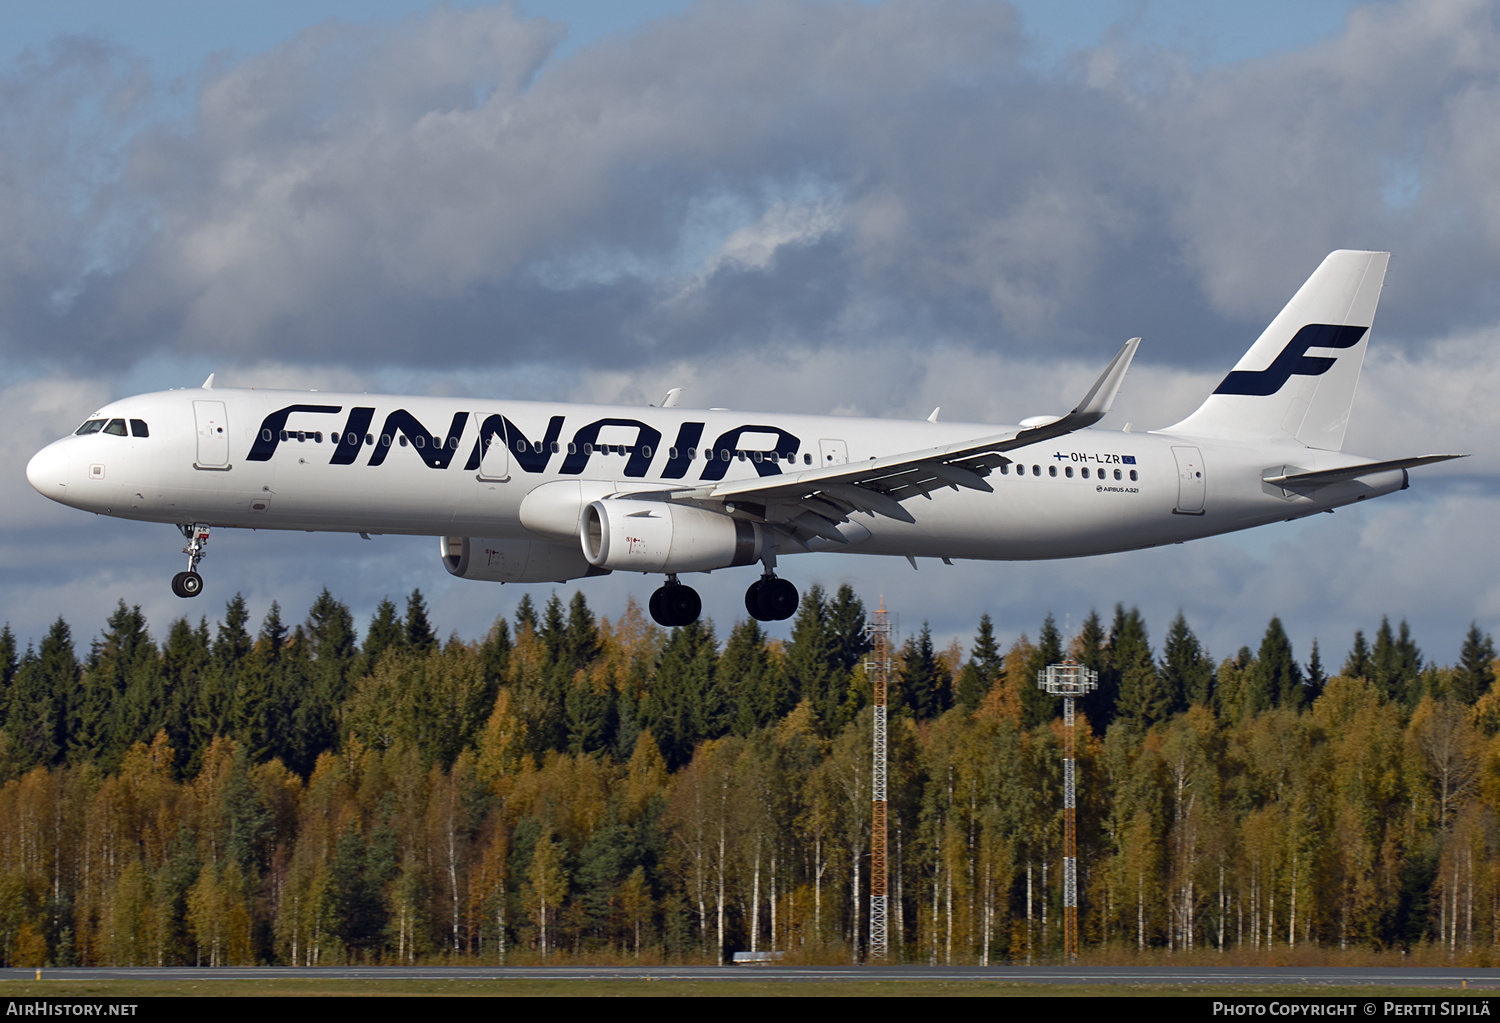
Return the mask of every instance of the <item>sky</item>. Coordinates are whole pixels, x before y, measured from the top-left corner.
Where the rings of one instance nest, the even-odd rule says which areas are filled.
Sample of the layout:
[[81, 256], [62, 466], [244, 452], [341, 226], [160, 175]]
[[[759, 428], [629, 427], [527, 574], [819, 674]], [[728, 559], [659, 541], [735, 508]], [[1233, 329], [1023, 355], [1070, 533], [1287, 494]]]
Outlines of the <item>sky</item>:
[[[1412, 471], [1412, 489], [1338, 514], [1150, 551], [1060, 562], [963, 564], [812, 554], [780, 565], [798, 587], [851, 585], [870, 605], [884, 599], [908, 635], [928, 621], [939, 643], [969, 643], [984, 612], [1007, 643], [1051, 614], [1070, 631], [1093, 609], [1138, 605], [1157, 643], [1179, 609], [1217, 658], [1257, 642], [1277, 614], [1305, 662], [1316, 638], [1325, 663], [1341, 664], [1355, 632], [1406, 619], [1429, 660], [1452, 664], [1469, 623], [1500, 632], [1497, 560], [1500, 297], [1500, 42], [1493, 5], [1479, 0], [1312, 0], [1243, 4], [1150, 0], [633, 1], [539, 0], [509, 4], [320, 0], [249, 5], [63, 0], [0, 7], [0, 422], [0, 468], [0, 615], [25, 643], [64, 615], [84, 648], [119, 601], [142, 606], [159, 637], [179, 615], [214, 623], [237, 591], [258, 620], [275, 600], [296, 621], [325, 586], [366, 622], [379, 601], [422, 589], [438, 627], [475, 639], [529, 591], [541, 602], [554, 590], [452, 580], [432, 539], [216, 530], [203, 566], [206, 593], [189, 604], [169, 592], [182, 541], [172, 527], [98, 518], [46, 501], [24, 482], [28, 457], [112, 397], [197, 384], [333, 389], [646, 404], [681, 386], [685, 405], [840, 414], [1005, 423], [1071, 408], [1126, 337], [1146, 338], [1105, 428], [1167, 426], [1196, 407], [1329, 250], [1366, 247], [1394, 253], [1345, 448], [1377, 459], [1457, 450], [1473, 457]], [[722, 639], [742, 615], [747, 568], [696, 582]], [[572, 585], [610, 618], [660, 580], [620, 574]]]

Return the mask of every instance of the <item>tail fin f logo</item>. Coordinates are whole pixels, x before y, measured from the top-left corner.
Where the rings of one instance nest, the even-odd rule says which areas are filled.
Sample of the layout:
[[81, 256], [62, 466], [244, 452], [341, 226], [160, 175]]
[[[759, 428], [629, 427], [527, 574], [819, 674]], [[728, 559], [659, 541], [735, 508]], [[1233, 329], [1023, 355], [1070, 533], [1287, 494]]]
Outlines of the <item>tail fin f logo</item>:
[[1232, 371], [1213, 393], [1256, 396], [1269, 396], [1278, 392], [1293, 375], [1320, 376], [1335, 364], [1336, 358], [1305, 355], [1310, 348], [1347, 349], [1357, 345], [1369, 328], [1360, 326], [1321, 324], [1309, 324], [1302, 327], [1268, 367], [1259, 371]]

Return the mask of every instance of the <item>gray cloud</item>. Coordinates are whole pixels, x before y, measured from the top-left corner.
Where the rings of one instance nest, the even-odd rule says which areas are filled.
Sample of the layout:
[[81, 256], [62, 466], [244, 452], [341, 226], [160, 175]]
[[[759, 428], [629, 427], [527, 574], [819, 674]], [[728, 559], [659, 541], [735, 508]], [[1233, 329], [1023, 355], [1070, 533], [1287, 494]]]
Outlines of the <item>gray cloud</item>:
[[[1500, 336], [1500, 187], [1495, 180], [1500, 58], [1493, 7], [1480, 1], [1384, 3], [1357, 10], [1341, 36], [1302, 50], [1198, 70], [1176, 51], [1110, 42], [1040, 71], [1011, 8], [999, 2], [708, 3], [559, 57], [560, 27], [504, 8], [444, 9], [382, 29], [327, 23], [236, 64], [206, 67], [186, 107], [130, 56], [100, 41], [63, 40], [0, 75], [0, 357], [10, 369], [0, 419], [12, 440], [8, 474], [116, 387], [107, 372], [212, 360], [223, 382], [333, 387], [396, 379], [404, 389], [643, 403], [685, 384], [691, 403], [876, 414], [1002, 421], [1067, 409], [1126, 336], [1148, 339], [1109, 425], [1164, 426], [1194, 407], [1330, 248], [1361, 245], [1395, 251], [1349, 448], [1388, 457], [1425, 450], [1475, 450], [1474, 460], [1415, 472], [1416, 488], [1368, 511], [1157, 552], [1051, 565], [975, 565], [911, 574], [904, 562], [817, 556], [797, 563], [798, 583], [852, 581], [872, 600], [885, 587], [929, 608], [939, 634], [967, 636], [982, 609], [1033, 634], [1041, 614], [1140, 602], [1159, 634], [1181, 604], [1221, 656], [1280, 612], [1331, 647], [1384, 612], [1434, 631], [1500, 619], [1484, 517], [1493, 512], [1495, 342]], [[169, 528], [86, 520], [26, 491], [0, 496], [0, 548], [14, 589], [3, 611], [27, 635], [65, 607], [102, 620], [120, 594], [147, 600], [159, 633], [182, 605], [165, 594], [179, 544]], [[300, 612], [326, 581], [357, 588], [356, 605], [423, 586], [445, 626], [473, 635], [520, 593], [448, 580], [423, 542], [247, 534], [214, 539], [208, 614], [235, 588]], [[739, 613], [740, 581], [718, 575], [702, 588], [722, 627]], [[615, 577], [585, 586], [599, 604], [649, 592], [651, 580]]]
[[[1155, 357], [1213, 365], [1203, 335], [1262, 319], [1331, 247], [1393, 247], [1426, 299], [1387, 320], [1404, 337], [1493, 316], [1495, 299], [1476, 285], [1500, 263], [1500, 207], [1490, 175], [1499, 55], [1490, 5], [1405, 3], [1358, 11], [1344, 36], [1304, 51], [1191, 72], [1177, 53], [1112, 44], [1081, 54], [1064, 74], [1032, 70], [1018, 21], [1006, 4], [961, 2], [846, 5], [789, 1], [754, 5], [708, 3], [556, 60], [560, 27], [504, 9], [444, 10], [382, 30], [328, 23], [222, 71], [206, 71], [190, 118], [138, 125], [143, 73], [103, 45], [65, 43], [47, 63], [14, 74], [5, 108], [23, 123], [0, 202], [56, 192], [0, 256], [11, 350], [51, 338], [80, 358], [127, 362], [145, 349], [438, 365], [550, 357], [622, 365], [777, 338], [802, 347], [846, 339], [851, 324], [890, 331], [937, 330], [974, 346], [1081, 351], [1123, 331], [1160, 337]], [[811, 188], [825, 220], [816, 235], [770, 239], [756, 260], [712, 260], [715, 247], [796, 203]], [[695, 216], [718, 199], [740, 212], [741, 223]], [[111, 114], [112, 132], [92, 132], [84, 107]], [[58, 183], [57, 166], [90, 168]]]

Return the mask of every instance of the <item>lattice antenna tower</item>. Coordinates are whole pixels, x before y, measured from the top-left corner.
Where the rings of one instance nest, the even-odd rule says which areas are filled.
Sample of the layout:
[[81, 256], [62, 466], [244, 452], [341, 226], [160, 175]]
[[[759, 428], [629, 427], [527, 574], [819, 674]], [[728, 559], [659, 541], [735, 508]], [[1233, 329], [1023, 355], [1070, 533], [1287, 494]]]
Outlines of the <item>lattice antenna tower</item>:
[[1075, 727], [1074, 699], [1097, 689], [1097, 672], [1068, 659], [1061, 663], [1050, 665], [1038, 674], [1038, 687], [1052, 695], [1064, 697], [1065, 747], [1064, 782], [1064, 955], [1075, 959], [1078, 953], [1076, 838]]
[[871, 872], [868, 962], [888, 961], [887, 759], [887, 712], [891, 657], [892, 624], [882, 599], [868, 630], [873, 649], [865, 663], [873, 684], [873, 736]]

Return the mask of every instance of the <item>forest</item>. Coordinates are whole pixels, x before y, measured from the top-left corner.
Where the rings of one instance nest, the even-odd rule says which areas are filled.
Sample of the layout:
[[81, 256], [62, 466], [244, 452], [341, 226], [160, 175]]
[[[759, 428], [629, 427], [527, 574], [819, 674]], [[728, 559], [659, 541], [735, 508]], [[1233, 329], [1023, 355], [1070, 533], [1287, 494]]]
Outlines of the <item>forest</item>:
[[[862, 961], [869, 921], [871, 789], [871, 611], [850, 588], [806, 592], [787, 641], [770, 639], [753, 619], [736, 623], [722, 642], [710, 621], [663, 631], [632, 602], [611, 618], [598, 616], [581, 594], [530, 598], [480, 640], [441, 639], [420, 592], [381, 604], [361, 637], [350, 609], [325, 590], [298, 623], [273, 604], [257, 628], [237, 596], [216, 623], [174, 621], [158, 643], [139, 609], [121, 602], [83, 654], [62, 617], [37, 645], [0, 630], [0, 966], [575, 961], [716, 962], [739, 950], [782, 950], [791, 961]], [[1037, 672], [1069, 655], [1099, 672], [1100, 688], [1078, 704], [1079, 917], [1083, 953], [1261, 953], [1302, 949], [1412, 953], [1489, 964], [1500, 940], [1500, 701], [1493, 639], [1474, 624], [1451, 666], [1423, 655], [1405, 622], [1356, 633], [1336, 669], [1315, 645], [1300, 662], [1279, 619], [1234, 655], [1215, 661], [1179, 613], [1155, 648], [1139, 611], [1119, 606], [1064, 638], [1052, 617], [1005, 646], [983, 615], [971, 642], [937, 650], [926, 624], [895, 646], [890, 695], [890, 954], [908, 962], [1007, 962], [1053, 959], [1061, 953], [1062, 739], [1059, 702], [1036, 688]]]

